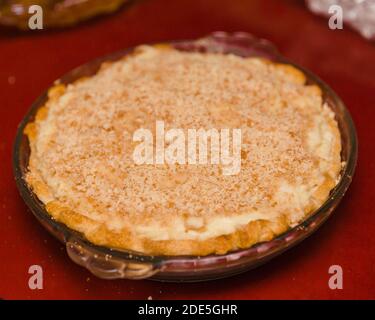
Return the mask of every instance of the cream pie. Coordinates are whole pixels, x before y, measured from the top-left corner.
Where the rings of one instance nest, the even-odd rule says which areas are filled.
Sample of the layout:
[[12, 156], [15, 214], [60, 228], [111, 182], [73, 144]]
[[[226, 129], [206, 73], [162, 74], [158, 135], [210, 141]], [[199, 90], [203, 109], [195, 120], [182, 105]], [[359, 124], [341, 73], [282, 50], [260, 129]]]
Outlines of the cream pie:
[[[332, 111], [324, 102], [319, 86], [308, 84], [303, 73], [291, 65], [275, 63], [259, 57], [244, 58], [230, 54], [186, 52], [164, 45], [138, 47], [132, 54], [116, 62], [104, 63], [96, 74], [67, 85], [57, 84], [49, 92], [48, 100], [25, 130], [30, 142], [31, 151], [26, 181], [54, 219], [81, 233], [93, 244], [152, 255], [199, 255], [218, 254], [249, 247], [259, 242], [268, 241], [300, 223], [324, 203], [338, 181], [341, 168], [341, 146], [339, 129]], [[142, 128], [155, 133], [156, 125], [161, 120], [166, 129], [177, 128], [186, 133], [190, 129], [241, 129], [240, 170], [234, 174], [223, 174], [224, 164], [220, 162], [195, 165], [189, 162], [163, 163], [150, 162], [138, 163], [133, 160], [134, 151], [140, 143], [134, 140], [134, 132]]]

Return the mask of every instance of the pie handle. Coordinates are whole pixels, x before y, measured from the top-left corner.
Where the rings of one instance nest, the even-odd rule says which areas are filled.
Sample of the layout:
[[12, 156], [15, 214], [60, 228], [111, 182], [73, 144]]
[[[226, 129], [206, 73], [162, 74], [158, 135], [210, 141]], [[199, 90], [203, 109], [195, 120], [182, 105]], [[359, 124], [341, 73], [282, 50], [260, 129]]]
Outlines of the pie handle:
[[91, 273], [100, 278], [105, 279], [145, 279], [154, 275], [160, 271], [160, 265], [156, 263], [132, 260], [130, 254], [127, 254], [129, 258], [125, 258], [114, 256], [109, 253], [105, 253], [101, 250], [97, 250], [76, 239], [66, 241], [66, 249], [69, 256], [75, 263], [88, 269]]

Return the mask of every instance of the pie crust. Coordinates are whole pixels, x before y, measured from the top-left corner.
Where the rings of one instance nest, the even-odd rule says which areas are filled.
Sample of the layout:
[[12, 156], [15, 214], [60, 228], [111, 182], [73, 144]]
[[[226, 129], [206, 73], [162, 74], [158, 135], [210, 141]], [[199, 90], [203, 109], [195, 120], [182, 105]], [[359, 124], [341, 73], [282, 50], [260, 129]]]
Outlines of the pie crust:
[[[341, 168], [341, 146], [339, 129], [332, 110], [325, 104], [319, 86], [307, 84], [303, 73], [291, 65], [275, 63], [258, 57], [244, 58], [229, 54], [182, 52], [165, 45], [139, 46], [133, 53], [116, 62], [104, 63], [96, 75], [81, 79], [69, 85], [57, 84], [49, 90], [47, 103], [37, 113], [34, 121], [25, 128], [31, 150], [26, 181], [54, 219], [81, 233], [93, 244], [154, 255], [198, 255], [221, 254], [270, 240], [300, 223], [324, 203], [338, 181]], [[242, 128], [241, 170], [238, 175], [224, 176], [221, 165], [135, 165], [131, 158], [135, 145], [131, 134], [140, 127], [154, 130], [156, 120], [163, 120], [169, 128]]]

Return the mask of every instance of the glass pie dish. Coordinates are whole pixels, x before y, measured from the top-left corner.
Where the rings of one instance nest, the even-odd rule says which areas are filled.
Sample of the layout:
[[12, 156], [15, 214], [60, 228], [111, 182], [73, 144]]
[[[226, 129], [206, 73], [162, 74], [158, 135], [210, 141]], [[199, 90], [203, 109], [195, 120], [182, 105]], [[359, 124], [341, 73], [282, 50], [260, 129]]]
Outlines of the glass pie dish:
[[[143, 279], [147, 278], [166, 281], [199, 281], [216, 279], [231, 276], [254, 268], [264, 263], [300, 242], [314, 232], [332, 213], [344, 195], [350, 184], [354, 173], [357, 157], [357, 138], [353, 122], [341, 99], [323, 82], [310, 72], [290, 62], [278, 53], [277, 49], [269, 42], [245, 33], [239, 33], [229, 34], [221, 32], [216, 32], [206, 37], [196, 40], [173, 41], [168, 43], [179, 50], [205, 52], [229, 53], [244, 57], [254, 56], [267, 58], [272, 61], [292, 65], [304, 73], [309, 84], [315, 84], [321, 88], [324, 100], [334, 112], [339, 126], [342, 147], [341, 158], [344, 164], [341, 172], [339, 181], [323, 205], [301, 223], [269, 241], [256, 244], [249, 248], [234, 251], [221, 255], [195, 256], [151, 256], [140, 253], [116, 249], [92, 244], [80, 233], [53, 219], [25, 181], [24, 177], [27, 172], [30, 153], [29, 141], [24, 132], [25, 126], [34, 120], [37, 110], [46, 103], [48, 90], [37, 99], [19, 126], [14, 148], [13, 161], [15, 178], [22, 197], [35, 216], [46, 229], [60, 240], [66, 244], [66, 249], [69, 256], [73, 261], [87, 269], [100, 278], [109, 279], [125, 278], [130, 279]], [[98, 59], [83, 65], [64, 75], [58, 82], [65, 84], [71, 83], [80, 78], [94, 75], [98, 70], [101, 64], [106, 61], [115, 61], [132, 52], [131, 48]]]

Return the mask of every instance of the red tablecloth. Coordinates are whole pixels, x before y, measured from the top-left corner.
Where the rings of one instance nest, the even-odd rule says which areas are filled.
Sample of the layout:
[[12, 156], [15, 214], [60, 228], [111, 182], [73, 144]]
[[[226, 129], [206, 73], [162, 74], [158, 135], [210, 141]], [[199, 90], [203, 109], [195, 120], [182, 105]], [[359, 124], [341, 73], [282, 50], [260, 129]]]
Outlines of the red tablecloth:
[[[306, 9], [301, 1], [260, 0], [255, 1], [232, 1], [150, 0], [141, 2], [114, 15], [98, 19], [67, 30], [21, 33], [0, 30], [0, 298], [8, 299], [17, 298], [37, 299], [44, 298], [84, 298], [144, 299], [185, 298], [257, 299], [274, 298], [323, 298], [375, 298], [375, 213], [372, 203], [374, 194], [375, 164], [374, 156], [375, 144], [375, 44], [365, 40], [349, 28], [334, 31], [329, 29], [327, 19], [315, 16]], [[346, 196], [332, 218], [316, 233], [300, 245], [260, 268], [232, 278], [201, 284], [172, 284], [147, 281], [130, 281], [126, 280], [108, 281], [97, 279], [84, 269], [72, 263], [65, 253], [64, 247], [39, 225], [18, 195], [11, 168], [11, 151], [17, 125], [36, 97], [57, 78], [71, 69], [91, 59], [126, 47], [148, 42], [172, 39], [195, 38], [217, 30], [234, 31], [246, 31], [273, 41], [284, 55], [311, 70], [325, 80], [342, 98], [351, 112], [357, 127], [360, 145], [359, 159], [355, 178]], [[28, 267], [34, 264], [41, 265], [44, 271], [44, 290], [30, 290], [28, 286]], [[328, 286], [328, 268], [335, 264], [341, 265], [344, 272], [344, 290], [330, 290]]]

